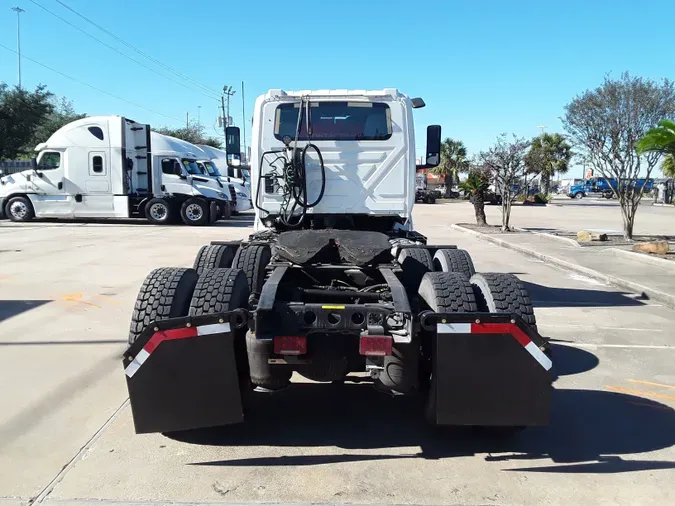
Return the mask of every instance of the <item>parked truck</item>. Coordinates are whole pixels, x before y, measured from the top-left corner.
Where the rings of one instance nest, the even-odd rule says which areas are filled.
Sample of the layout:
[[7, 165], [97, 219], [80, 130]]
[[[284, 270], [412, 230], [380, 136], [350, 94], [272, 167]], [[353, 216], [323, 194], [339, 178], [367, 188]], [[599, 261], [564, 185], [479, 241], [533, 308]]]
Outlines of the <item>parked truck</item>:
[[[594, 195], [601, 196], [607, 199], [613, 198], [615, 190], [619, 187], [616, 178], [608, 178], [596, 176], [584, 180], [581, 184], [571, 185], [568, 190], [568, 197], [577, 199], [581, 199], [589, 195]], [[624, 181], [622, 184], [624, 188], [628, 186], [634, 187], [639, 192], [644, 186], [644, 192], [652, 191], [654, 183], [653, 179], [640, 178], [635, 181], [628, 182]]]
[[28, 221], [34, 218], [146, 218], [153, 223], [164, 224], [180, 219], [186, 224], [201, 225], [217, 221], [231, 204], [228, 190], [214, 178], [204, 177], [195, 163], [197, 155], [189, 151], [176, 139], [151, 132], [150, 127], [120, 116], [100, 116], [79, 119], [59, 129], [45, 142], [36, 147], [37, 157], [30, 162], [30, 168], [0, 177], [0, 210], [12, 221]]
[[[193, 267], [164, 267], [153, 270], [141, 286], [131, 320], [129, 343], [123, 362], [136, 433], [166, 432], [239, 423], [253, 415], [251, 401], [289, 387], [294, 373], [317, 382], [369, 381], [377, 390], [392, 395], [415, 395], [424, 399], [424, 413], [430, 424], [490, 427], [509, 432], [549, 423], [553, 377], [550, 344], [538, 334], [532, 302], [523, 283], [513, 274], [476, 272], [469, 253], [452, 245], [433, 244], [413, 227], [416, 172], [440, 163], [441, 126], [428, 126], [423, 166], [416, 167], [413, 110], [426, 104], [395, 89], [368, 91], [328, 90], [293, 92], [274, 89], [256, 99], [253, 120], [251, 175], [255, 213], [253, 232], [244, 242], [215, 240], [199, 249]], [[365, 405], [360, 416], [380, 417]]]

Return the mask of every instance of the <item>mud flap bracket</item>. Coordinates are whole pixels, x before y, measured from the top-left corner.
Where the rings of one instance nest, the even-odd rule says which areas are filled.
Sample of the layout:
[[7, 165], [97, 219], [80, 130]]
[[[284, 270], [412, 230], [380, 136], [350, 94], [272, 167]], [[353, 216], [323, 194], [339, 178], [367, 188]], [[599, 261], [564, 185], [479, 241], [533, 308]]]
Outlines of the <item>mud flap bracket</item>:
[[239, 374], [237, 368], [234, 339], [244, 339], [248, 314], [244, 309], [230, 312], [196, 317], [175, 318], [151, 323], [123, 355], [123, 362], [136, 433], [168, 432], [243, 422], [243, 412]]

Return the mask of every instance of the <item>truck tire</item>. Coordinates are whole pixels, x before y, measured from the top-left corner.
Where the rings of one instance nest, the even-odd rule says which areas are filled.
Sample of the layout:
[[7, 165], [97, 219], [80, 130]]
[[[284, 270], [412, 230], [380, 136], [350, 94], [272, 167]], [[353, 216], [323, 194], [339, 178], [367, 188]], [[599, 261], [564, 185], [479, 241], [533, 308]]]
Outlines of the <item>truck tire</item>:
[[154, 224], [166, 225], [172, 222], [172, 207], [166, 199], [160, 198], [153, 198], [145, 205], [145, 216], [148, 221]]
[[26, 222], [32, 220], [35, 216], [33, 205], [27, 197], [17, 196], [17, 197], [10, 198], [5, 207], [5, 216], [13, 222]]
[[[216, 268], [203, 271], [199, 277], [190, 303], [189, 316], [198, 316], [219, 313], [241, 308], [248, 309], [249, 289], [245, 275], [241, 270], [226, 268]], [[247, 329], [232, 329], [233, 343], [233, 350], [244, 410], [247, 410], [251, 382], [249, 364], [247, 355], [246, 338]]]
[[418, 293], [429, 309], [435, 312], [476, 312], [478, 308], [474, 291], [472, 286], [468, 279], [462, 273], [452, 272], [427, 272], [423, 277], [419, 287]]
[[206, 269], [221, 268], [231, 268], [235, 254], [235, 247], [224, 245], [204, 245], [199, 251], [194, 262], [193, 267], [200, 276]]
[[160, 268], [152, 271], [146, 278], [139, 291], [132, 315], [129, 337], [129, 344], [133, 344], [140, 334], [154, 321], [165, 320], [171, 318], [187, 316], [194, 289], [198, 279], [196, 271], [192, 269], [182, 268]]
[[426, 198], [426, 202], [429, 204], [435, 204], [436, 202], [436, 198], [434, 194], [428, 194]]
[[209, 220], [209, 205], [205, 200], [193, 197], [186, 200], [181, 207], [181, 218], [186, 225], [199, 226], [206, 224]]
[[536, 329], [536, 320], [531, 299], [522, 281], [512, 274], [494, 273], [485, 273], [472, 275], [470, 282], [473, 287], [478, 305], [478, 310], [483, 312], [515, 314], [522, 318], [524, 322]]
[[576, 199], [583, 199], [584, 197], [585, 196], [583, 192], [576, 192], [573, 197]]
[[220, 215], [219, 219], [226, 220], [230, 219], [234, 213], [232, 206], [232, 203], [229, 201], [224, 201], [220, 203]]
[[234, 257], [232, 264], [233, 268], [242, 270], [246, 276], [251, 294], [260, 292], [264, 283], [266, 274], [266, 267], [269, 263], [271, 258], [271, 251], [268, 245], [249, 245], [240, 247]]
[[213, 268], [204, 270], [200, 275], [194, 289], [189, 309], [188, 316], [198, 316], [225, 312], [235, 309], [248, 307], [249, 290], [245, 274], [240, 270], [228, 268]]
[[434, 270], [438, 272], [455, 272], [463, 274], [469, 279], [475, 274], [475, 269], [471, 257], [467, 251], [460, 249], [439, 249], [434, 256], [433, 259]]
[[[473, 288], [468, 279], [462, 273], [444, 272], [431, 272], [424, 275], [419, 288], [419, 295], [429, 309], [435, 312], [448, 313], [456, 312], [461, 313], [476, 312], [478, 308]], [[425, 417], [430, 424], [435, 425], [436, 401], [436, 379], [433, 375], [433, 368], [427, 359], [425, 372], [431, 376], [428, 398], [425, 407]], [[426, 356], [435, 357], [433, 349], [427, 351]], [[433, 342], [426, 344], [433, 348]]]
[[419, 287], [423, 277], [428, 272], [433, 271], [433, 263], [431, 255], [427, 249], [422, 247], [412, 247], [402, 249], [398, 255], [398, 261], [403, 270], [403, 283], [406, 289], [411, 293], [416, 293]]

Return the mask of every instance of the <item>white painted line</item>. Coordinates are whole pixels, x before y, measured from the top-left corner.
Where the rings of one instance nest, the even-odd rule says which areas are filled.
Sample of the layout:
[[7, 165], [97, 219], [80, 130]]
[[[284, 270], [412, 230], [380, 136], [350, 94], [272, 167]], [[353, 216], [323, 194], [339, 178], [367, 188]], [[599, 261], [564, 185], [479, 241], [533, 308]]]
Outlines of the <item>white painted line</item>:
[[219, 333], [225, 333], [230, 332], [230, 323], [223, 323], [221, 324], [214, 324], [198, 326], [197, 329], [197, 335], [207, 335]]
[[471, 334], [471, 323], [459, 323], [451, 324], [437, 323], [437, 333], [458, 333]]
[[566, 343], [554, 341], [553, 344], [571, 347], [591, 349], [594, 350], [600, 348], [630, 349], [642, 349], [665, 350], [670, 350], [675, 351], [675, 346], [659, 345], [629, 345], [607, 344], [574, 343]]
[[545, 324], [537, 323], [538, 327], [548, 328], [553, 329], [583, 329], [587, 331], [601, 330], [618, 331], [624, 330], [634, 332], [649, 332], [660, 333], [664, 331], [663, 329], [634, 328], [626, 327], [593, 326], [568, 324], [569, 325]]

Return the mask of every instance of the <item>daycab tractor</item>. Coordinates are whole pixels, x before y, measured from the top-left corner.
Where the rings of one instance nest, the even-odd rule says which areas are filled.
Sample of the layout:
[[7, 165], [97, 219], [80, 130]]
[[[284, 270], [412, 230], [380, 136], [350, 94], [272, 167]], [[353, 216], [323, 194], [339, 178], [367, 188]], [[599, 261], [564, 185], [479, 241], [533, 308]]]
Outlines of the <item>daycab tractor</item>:
[[199, 177], [199, 171], [195, 164], [196, 155], [185, 151], [173, 140], [150, 131], [150, 127], [120, 116], [101, 116], [79, 119], [57, 130], [46, 142], [36, 146], [37, 156], [32, 162], [30, 169], [0, 177], [0, 208], [11, 221], [28, 221], [34, 218], [145, 218], [154, 223], [163, 224], [181, 219], [185, 224], [198, 225], [216, 222], [229, 204], [229, 197], [223, 190], [222, 185], [212, 178]]
[[523, 283], [512, 274], [476, 273], [469, 253], [452, 245], [433, 245], [412, 227], [416, 171], [437, 166], [440, 159], [441, 127], [427, 127], [425, 164], [415, 167], [413, 110], [425, 104], [393, 89], [370, 91], [327, 90], [292, 92], [274, 89], [256, 99], [253, 122], [251, 179], [255, 212], [254, 232], [243, 242], [214, 241], [200, 249], [192, 267], [163, 267], [151, 272], [142, 285], [133, 311], [128, 347], [123, 359], [136, 433], [167, 432], [243, 422], [248, 416], [251, 399], [289, 388], [297, 376], [320, 382], [349, 381], [357, 374], [384, 394], [422, 396], [425, 415], [430, 424], [490, 427], [510, 431], [549, 423], [552, 386], [550, 343], [539, 335], [531, 300]]

